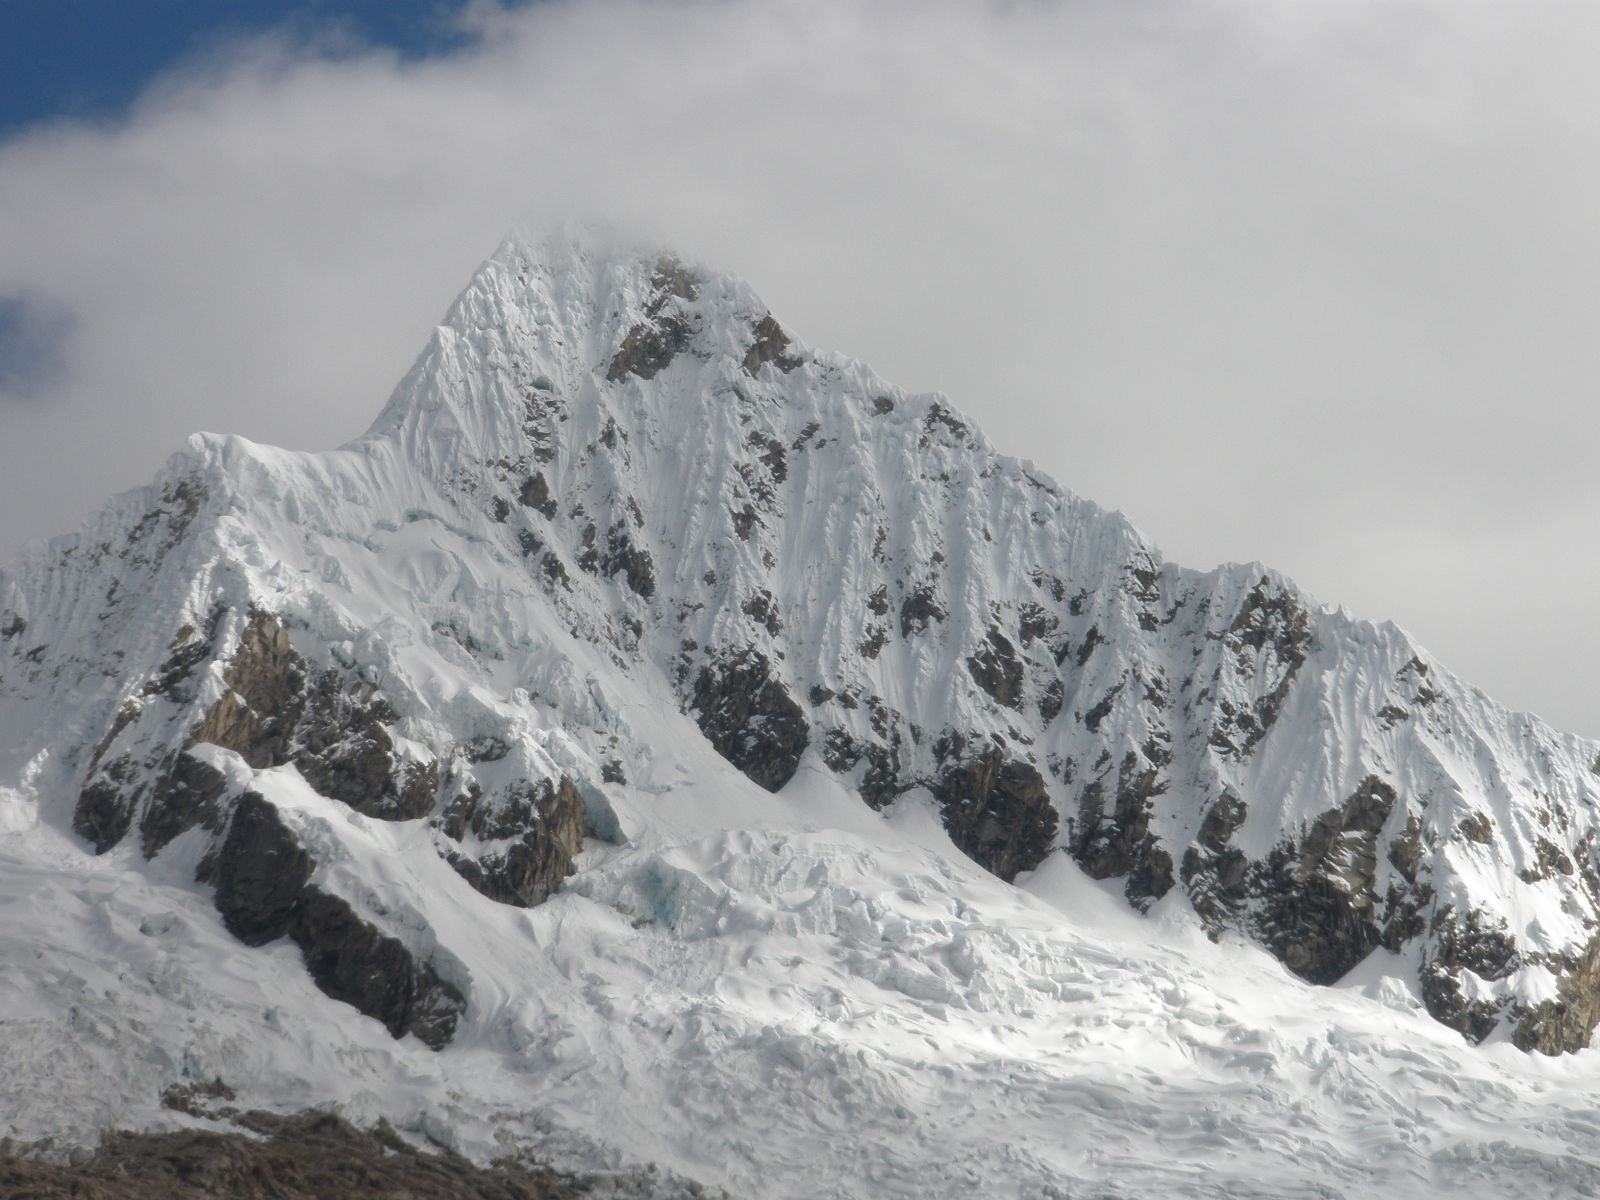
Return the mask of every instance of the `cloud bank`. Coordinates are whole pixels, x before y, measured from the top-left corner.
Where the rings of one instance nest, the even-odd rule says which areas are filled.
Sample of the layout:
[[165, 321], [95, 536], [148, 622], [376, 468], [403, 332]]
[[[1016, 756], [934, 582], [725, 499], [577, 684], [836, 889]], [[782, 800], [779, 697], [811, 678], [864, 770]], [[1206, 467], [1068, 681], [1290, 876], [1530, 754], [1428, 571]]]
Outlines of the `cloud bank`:
[[514, 222], [576, 214], [647, 231], [751, 281], [788, 325], [809, 342], [861, 356], [907, 387], [944, 390], [1005, 448], [1025, 453], [1071, 488], [1127, 513], [1180, 562], [1261, 559], [1287, 571], [1322, 599], [1405, 624], [1439, 656], [1507, 702], [1600, 735], [1600, 647], [1586, 633], [1600, 574], [1587, 542], [1600, 521], [1594, 381], [1600, 377], [1600, 122], [1600, 9], [1414, 0], [1175, 0], [1171, 3], [902, 0], [578, 0], [507, 11], [487, 2], [469, 13], [473, 41], [450, 56], [407, 62], [389, 52], [272, 38], [239, 44], [159, 81], [123, 121], [43, 126], [0, 145], [0, 298], [46, 317], [45, 371], [0, 371], [0, 551], [71, 526], [110, 490], [141, 483], [191, 429], [219, 429], [294, 447], [330, 446], [363, 430], [476, 263]]

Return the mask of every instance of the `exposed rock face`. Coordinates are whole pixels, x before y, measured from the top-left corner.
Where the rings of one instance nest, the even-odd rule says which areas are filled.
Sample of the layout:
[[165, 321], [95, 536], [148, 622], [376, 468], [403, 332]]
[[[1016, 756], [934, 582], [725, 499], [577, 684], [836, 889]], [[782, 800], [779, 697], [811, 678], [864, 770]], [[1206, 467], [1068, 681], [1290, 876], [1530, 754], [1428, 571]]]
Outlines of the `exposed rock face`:
[[215, 884], [215, 903], [229, 931], [248, 945], [263, 945], [288, 934], [295, 926], [297, 907], [312, 874], [313, 862], [267, 800], [254, 793], [247, 793], [238, 800], [228, 834], [214, 860], [205, 869], [208, 879]]
[[1182, 863], [1181, 876], [1197, 912], [1214, 933], [1231, 925], [1248, 897], [1248, 861], [1243, 852], [1228, 844], [1247, 816], [1247, 807], [1237, 798], [1225, 793], [1206, 811], [1196, 842], [1186, 850]]
[[1263, 903], [1257, 920], [1262, 940], [1290, 969], [1312, 983], [1334, 983], [1381, 942], [1375, 886], [1378, 857], [1377, 838], [1395, 804], [1395, 790], [1371, 776], [1340, 808], [1320, 815], [1298, 845], [1291, 841], [1282, 842], [1256, 870], [1252, 888]]
[[[408, 821], [432, 813], [440, 783], [438, 762], [401, 762], [389, 727], [399, 719], [389, 704], [369, 687], [346, 687], [336, 669], [313, 670], [294, 648], [281, 621], [267, 610], [251, 609], [235, 647], [222, 664], [223, 695], [181, 733], [179, 748], [164, 751], [152, 781], [134, 747], [162, 737], [154, 707], [132, 702], [121, 710], [93, 756], [73, 824], [100, 853], [120, 842], [137, 821], [144, 855], [152, 858], [180, 835], [199, 827], [219, 838], [202, 859], [198, 877], [215, 887], [215, 903], [228, 930], [251, 946], [289, 937], [299, 945], [311, 976], [323, 992], [382, 1022], [396, 1037], [411, 1033], [435, 1048], [448, 1042], [466, 1002], [459, 989], [360, 916], [346, 900], [310, 883], [315, 865], [268, 800], [253, 791], [229, 799], [226, 775], [189, 751], [206, 744], [228, 750], [259, 771], [291, 764], [315, 791], [371, 818]], [[527, 782], [490, 804], [474, 787], [441, 822], [458, 842], [469, 832], [504, 848], [471, 854], [455, 850], [446, 857], [481, 892], [495, 901], [523, 906], [540, 903], [569, 875], [586, 829], [583, 800], [569, 779]], [[214, 645], [190, 632], [141, 694], [195, 702], [190, 676], [218, 654]]]
[[844, 728], [829, 729], [821, 742], [823, 763], [831, 770], [838, 773], [854, 772], [859, 764], [866, 764], [855, 786], [864, 801], [875, 809], [883, 808], [913, 784], [902, 782], [904, 766], [898, 742], [886, 745], [871, 741], [857, 741]]
[[122, 840], [131, 825], [139, 793], [125, 794], [123, 788], [126, 778], [118, 778], [125, 772], [122, 766], [113, 763], [104, 776], [88, 783], [80, 793], [73, 819], [73, 830], [93, 847], [96, 853], [104, 853]]
[[337, 671], [319, 672], [305, 699], [304, 714], [296, 731], [294, 763], [308, 783], [321, 794], [343, 802], [366, 815], [389, 820], [408, 820], [427, 815], [433, 808], [439, 781], [436, 763], [398, 764], [394, 752], [394, 743], [385, 725], [395, 722], [395, 712], [380, 698], [353, 693], [342, 686]]
[[694, 687], [691, 707], [702, 730], [715, 749], [759, 785], [775, 792], [791, 779], [809, 740], [809, 728], [802, 710], [775, 675], [767, 658], [758, 651], [741, 651], [721, 663], [702, 667]]
[[968, 668], [977, 684], [998, 703], [1009, 708], [1019, 708], [1021, 699], [1024, 670], [1013, 645], [999, 629], [991, 629], [983, 646], [967, 660]]
[[548, 481], [542, 472], [536, 472], [524, 480], [520, 490], [519, 498], [522, 505], [536, 510], [548, 519], [553, 519], [557, 514], [558, 509], [556, 503], [552, 498]]
[[222, 802], [226, 789], [226, 778], [215, 768], [185, 752], [174, 754], [155, 787], [151, 802], [140, 822], [141, 849], [146, 859], [151, 858], [174, 839], [190, 829], [201, 826], [214, 830], [220, 828], [225, 815]]
[[286, 632], [274, 614], [254, 609], [223, 675], [227, 690], [191, 736], [191, 743], [207, 743], [237, 752], [253, 768], [275, 767], [289, 761], [293, 736], [306, 707], [306, 665], [293, 648]]
[[228, 835], [203, 872], [216, 887], [215, 902], [229, 931], [249, 945], [262, 945], [287, 935], [299, 946], [313, 980], [327, 994], [382, 1022], [394, 1037], [412, 1034], [436, 1050], [449, 1042], [467, 1001], [458, 989], [412, 955], [398, 939], [384, 935], [357, 916], [348, 902], [309, 883], [315, 865], [268, 800], [249, 792], [237, 802]]
[[362, 813], [386, 819], [409, 819], [424, 815], [433, 807], [437, 772], [418, 763], [401, 768], [394, 758], [392, 740], [385, 726], [397, 718], [383, 699], [344, 689], [337, 671], [323, 670], [310, 679], [307, 664], [294, 650], [283, 627], [272, 613], [255, 611], [223, 678], [230, 687], [192, 736], [193, 743], [208, 743], [238, 752], [252, 767], [265, 768], [293, 762], [307, 782], [324, 795], [343, 801]]
[[1058, 820], [1039, 772], [1027, 761], [1005, 758], [1000, 749], [992, 746], [948, 769], [930, 786], [942, 807], [944, 822], [955, 844], [991, 872], [1010, 882], [1019, 872], [1036, 868], [1053, 846]]
[[[1552, 1055], [1573, 1052], [1590, 1046], [1592, 1032], [1600, 1022], [1600, 936], [1596, 936], [1576, 959], [1566, 959], [1553, 965], [1559, 980], [1557, 997], [1530, 1007], [1510, 1005], [1510, 1015], [1517, 1021], [1511, 1038], [1518, 1048]], [[1509, 975], [1515, 960], [1507, 963], [1504, 974]], [[1476, 1027], [1468, 1035], [1476, 1034]]]
[[291, 935], [300, 947], [311, 977], [325, 993], [382, 1022], [394, 1038], [412, 1033], [435, 1050], [450, 1042], [467, 1000], [454, 985], [439, 977], [430, 964], [418, 961], [398, 939], [381, 934], [369, 924], [359, 919], [346, 901], [311, 886], [304, 891], [296, 907]]
[[754, 340], [742, 363], [745, 371], [752, 376], [756, 376], [763, 365], [770, 363], [785, 373], [792, 371], [801, 365], [801, 360], [796, 356], [789, 354], [790, 339], [772, 315], [768, 312], [753, 328]]
[[581, 849], [587, 828], [586, 811], [582, 796], [570, 779], [563, 777], [555, 784], [518, 782], [502, 797], [488, 798], [475, 788], [450, 803], [439, 824], [446, 835], [460, 844], [469, 834], [480, 841], [503, 844], [506, 848], [482, 852], [475, 857], [464, 851], [451, 853], [447, 860], [477, 890], [497, 902], [526, 907], [537, 905], [554, 893], [573, 869], [573, 859]]
[[[1472, 1041], [1480, 1041], [1495, 1029], [1507, 1005], [1490, 1000], [1469, 1000], [1462, 985], [1462, 972], [1469, 972], [1485, 983], [1507, 978], [1522, 963], [1514, 940], [1503, 926], [1493, 927], [1477, 911], [1458, 914], [1448, 906], [1436, 912], [1431, 923], [1435, 939], [1421, 971], [1422, 994], [1431, 1016], [1461, 1032]], [[1579, 1048], [1583, 1043], [1574, 1044], [1572, 1024], [1563, 1020], [1567, 1013], [1566, 1006], [1553, 1001], [1543, 1013], [1525, 1013], [1514, 1034], [1557, 1048], [1548, 1052]], [[1585, 1044], [1593, 1021], [1582, 1031]]]
[[619, 382], [631, 375], [650, 380], [667, 367], [678, 354], [687, 348], [692, 338], [693, 328], [674, 301], [695, 300], [698, 294], [697, 281], [682, 265], [670, 258], [662, 258], [658, 263], [652, 281], [653, 294], [644, 311], [644, 318], [629, 330], [612, 360], [606, 375], [608, 382]]
[[934, 623], [943, 621], [948, 614], [936, 600], [934, 589], [927, 584], [912, 588], [901, 605], [900, 614], [901, 633], [904, 638], [924, 631]]
[[649, 599], [655, 593], [655, 577], [653, 560], [648, 550], [638, 546], [629, 535], [626, 525], [618, 523], [611, 526], [607, 533], [604, 553], [595, 558], [591, 569], [608, 578], [620, 573], [625, 579], [629, 589], [642, 598]]
[[[1198, 912], [1214, 931], [1236, 926], [1246, 917], [1251, 931], [1295, 973], [1313, 983], [1334, 983], [1379, 945], [1400, 946], [1423, 932], [1417, 914], [1432, 895], [1417, 879], [1419, 827], [1414, 823], [1386, 849], [1395, 876], [1382, 896], [1379, 889], [1384, 847], [1381, 836], [1397, 806], [1394, 788], [1371, 775], [1337, 808], [1320, 814], [1300, 835], [1286, 837], [1262, 860], [1253, 862], [1229, 843], [1249, 813], [1239, 798], [1224, 794], [1206, 814], [1197, 838], [1184, 855], [1181, 874]], [[1449, 978], [1465, 964], [1452, 954], [1439, 970]]]
[[1117, 769], [1113, 785], [1109, 773], [1089, 782], [1082, 794], [1069, 850], [1088, 874], [1099, 879], [1126, 877], [1128, 899], [1141, 908], [1164, 895], [1173, 884], [1171, 857], [1149, 829], [1154, 799], [1167, 791], [1156, 767], [1136, 751], [1127, 751]]
[[1297, 672], [1306, 663], [1306, 652], [1312, 640], [1309, 614], [1285, 587], [1275, 587], [1265, 577], [1250, 591], [1223, 640], [1233, 653], [1235, 668], [1241, 676], [1252, 678], [1254, 693], [1247, 708], [1223, 701], [1210, 743], [1233, 758], [1247, 758], [1275, 723]]
[[[253, 609], [221, 676], [227, 690], [182, 740], [182, 751], [204, 743], [236, 752], [251, 768], [264, 769], [292, 763], [316, 790], [372, 817], [400, 820], [426, 815], [433, 807], [439, 779], [435, 763], [400, 763], [387, 727], [398, 718], [386, 702], [369, 688], [344, 688], [337, 670], [311, 671], [294, 648], [276, 615]], [[147, 858], [197, 823], [216, 828], [214, 804], [220, 792], [220, 775], [182, 752], [167, 755], [141, 822]], [[121, 839], [144, 793], [140, 781], [131, 782], [128, 753], [102, 766], [99, 759], [140, 713], [135, 708], [127, 720], [119, 717], [92, 763], [76, 820], [80, 832], [102, 852]], [[154, 683], [166, 695], [174, 686], [169, 672]], [[191, 671], [203, 656], [192, 656]]]

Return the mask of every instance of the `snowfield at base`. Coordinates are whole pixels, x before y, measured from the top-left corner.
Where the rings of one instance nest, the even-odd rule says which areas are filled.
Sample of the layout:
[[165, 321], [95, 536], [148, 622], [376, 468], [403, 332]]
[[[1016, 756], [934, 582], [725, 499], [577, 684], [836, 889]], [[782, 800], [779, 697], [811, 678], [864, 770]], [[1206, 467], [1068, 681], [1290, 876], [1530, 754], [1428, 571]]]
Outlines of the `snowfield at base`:
[[[330, 1104], [358, 1123], [385, 1117], [413, 1137], [441, 1139], [478, 1158], [527, 1148], [574, 1169], [645, 1163], [747, 1197], [1138, 1197], [1587, 1196], [1600, 1194], [1600, 1111], [1594, 1098], [1595, 1052], [1547, 1060], [1499, 1044], [1474, 1049], [1426, 1016], [1402, 983], [1371, 961], [1359, 986], [1315, 990], [1245, 942], [1213, 946], [1179, 904], [1142, 918], [1059, 854], [1013, 888], [955, 853], [927, 802], [908, 795], [880, 817], [840, 790], [826, 771], [807, 768], [777, 797], [727, 777], [728, 805], [669, 805], [639, 791], [617, 816], [637, 832], [626, 848], [593, 843], [569, 890], [535, 910], [500, 909], [494, 924], [450, 912], [462, 886], [441, 862], [438, 879], [391, 878], [397, 902], [423, 904], [457, 959], [474, 963], [472, 1031], [438, 1054], [319, 994], [287, 942], [247, 952], [222, 929], [203, 888], [152, 879], [120, 850], [97, 859], [47, 822], [0, 837], [0, 1078], [6, 1079], [0, 1133], [92, 1143], [100, 1128], [191, 1124], [157, 1103], [168, 1082], [220, 1078], [241, 1089], [240, 1103], [288, 1109]], [[373, 822], [319, 797], [281, 769], [254, 780], [303, 831], [339, 843], [352, 878], [384, 880], [394, 843], [421, 833], [421, 823]], [[748, 818], [741, 829], [692, 816], [738, 806]]]

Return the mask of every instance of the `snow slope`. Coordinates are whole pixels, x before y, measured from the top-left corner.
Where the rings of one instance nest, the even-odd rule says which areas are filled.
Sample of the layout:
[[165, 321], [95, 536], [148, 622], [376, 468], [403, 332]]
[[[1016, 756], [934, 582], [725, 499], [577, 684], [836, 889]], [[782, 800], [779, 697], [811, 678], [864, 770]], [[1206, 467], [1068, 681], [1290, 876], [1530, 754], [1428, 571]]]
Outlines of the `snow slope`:
[[[222, 1077], [251, 1102], [290, 1108], [322, 1103], [486, 1156], [520, 1146], [584, 1168], [643, 1161], [737, 1194], [773, 1197], [1104, 1196], [1576, 1196], [1600, 1193], [1591, 1054], [1542, 1059], [1504, 1045], [1474, 1048], [1424, 1014], [1401, 978], [1377, 975], [1361, 986], [1315, 989], [1242, 940], [1212, 946], [1181, 908], [1138, 918], [1058, 855], [1019, 890], [985, 875], [952, 851], [926, 804], [904, 803], [871, 828], [807, 829], [806, 816], [847, 807], [826, 776], [811, 774], [792, 799], [765, 800], [745, 783], [760, 826], [589, 852], [573, 888], [536, 909], [466, 913], [444, 879], [404, 879], [473, 969], [472, 1027], [437, 1054], [316, 992], [287, 944], [244, 952], [218, 925], [204, 895], [183, 881], [161, 882], [119, 852], [95, 859], [46, 825], [1, 841], [5, 958], [0, 1054], [7, 1082], [0, 1126], [25, 1139], [50, 1134], [90, 1138], [102, 1125], [181, 1123], [155, 1103], [167, 1082]], [[365, 831], [362, 870], [393, 873], [391, 828]]]
[[576, 1165], [642, 1160], [742, 1195], [1102, 1195], [1590, 1194], [1597, 1185], [1589, 1053], [1538, 1057], [1584, 1047], [1600, 1013], [1593, 767], [1600, 748], [1499, 708], [1395, 630], [1321, 609], [1259, 565], [1197, 573], [1169, 564], [1130, 526], [998, 452], [940, 397], [905, 395], [861, 366], [794, 341], [744, 284], [658, 255], [567, 235], [541, 244], [513, 238], [481, 269], [368, 435], [332, 453], [296, 453], [200, 434], [144, 489], [116, 498], [79, 534], [32, 548], [0, 575], [0, 880], [7, 971], [0, 983], [1, 1129], [26, 1138], [189, 1119], [157, 1107], [168, 1082], [222, 1076], [247, 1102], [286, 1108], [325, 1103], [482, 1153], [529, 1145]]

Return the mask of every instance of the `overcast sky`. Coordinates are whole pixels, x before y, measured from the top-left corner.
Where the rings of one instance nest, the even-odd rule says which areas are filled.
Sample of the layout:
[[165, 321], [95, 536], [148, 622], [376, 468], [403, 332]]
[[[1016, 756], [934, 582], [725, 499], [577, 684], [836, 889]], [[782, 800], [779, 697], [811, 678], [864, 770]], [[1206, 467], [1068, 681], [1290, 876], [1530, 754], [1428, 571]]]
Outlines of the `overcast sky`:
[[1600, 525], [1600, 336], [1600, 6], [1407, 0], [1095, 0], [1056, 4], [969, 0], [656, 3], [580, 0], [504, 11], [486, 2], [424, 48], [366, 43], [359, 24], [327, 32], [327, 3], [277, 34], [204, 40], [124, 105], [73, 118], [12, 120], [0, 148], [0, 552], [72, 527], [110, 492], [142, 483], [189, 431], [208, 428], [293, 447], [329, 447], [363, 430], [475, 266], [514, 222], [583, 215], [661, 235], [690, 255], [746, 277], [799, 337], [861, 357], [908, 388], [945, 391], [1005, 449], [1028, 456], [1070, 488], [1126, 513], [1174, 559], [1195, 567], [1259, 558], [1290, 573], [1319, 600], [1399, 622], [1449, 665], [1505, 702], [1600, 736], [1600, 641], [1590, 631], [1600, 577], [1591, 543]]

